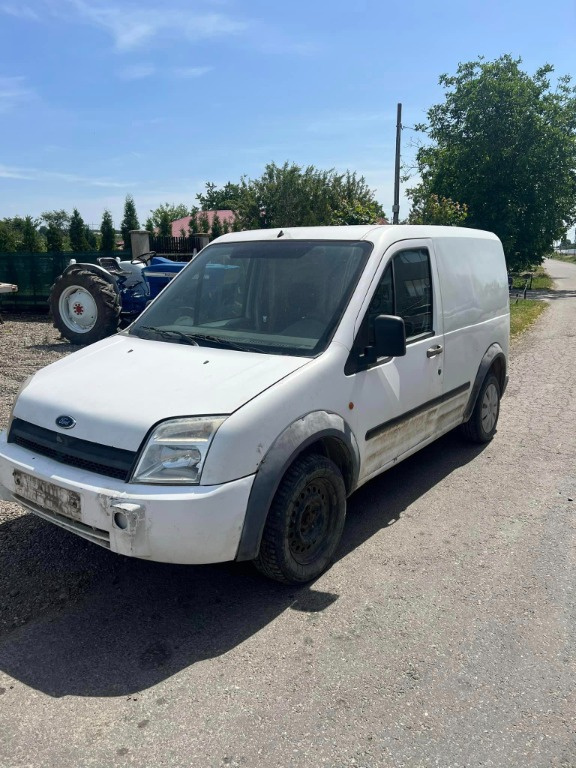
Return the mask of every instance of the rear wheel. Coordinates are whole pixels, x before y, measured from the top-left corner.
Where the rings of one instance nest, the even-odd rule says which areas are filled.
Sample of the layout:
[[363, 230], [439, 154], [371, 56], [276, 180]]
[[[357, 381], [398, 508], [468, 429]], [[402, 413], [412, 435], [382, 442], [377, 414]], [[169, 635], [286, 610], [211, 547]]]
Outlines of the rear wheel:
[[330, 564], [341, 538], [346, 514], [346, 493], [343, 478], [337, 466], [325, 456], [313, 454], [296, 459], [282, 480], [271, 506], [266, 523], [258, 557], [254, 562], [257, 568], [268, 577], [287, 584], [304, 583], [319, 576]]
[[500, 385], [495, 375], [490, 373], [485, 379], [479, 392], [475, 406], [469, 421], [463, 424], [461, 428], [464, 437], [471, 442], [480, 443], [486, 443], [493, 439], [496, 429], [499, 415], [500, 401]]
[[84, 345], [92, 343], [115, 333], [118, 328], [120, 309], [120, 297], [112, 285], [96, 274], [87, 270], [78, 270], [61, 276], [56, 281], [51, 291], [49, 302], [54, 325], [64, 337], [74, 344]]

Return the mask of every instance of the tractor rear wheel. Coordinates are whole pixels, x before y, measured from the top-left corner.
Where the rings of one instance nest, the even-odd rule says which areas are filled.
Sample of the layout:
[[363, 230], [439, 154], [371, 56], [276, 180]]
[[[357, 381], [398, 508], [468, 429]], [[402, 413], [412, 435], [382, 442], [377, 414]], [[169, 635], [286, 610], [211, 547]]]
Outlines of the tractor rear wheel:
[[113, 286], [101, 277], [88, 270], [78, 270], [60, 276], [52, 287], [49, 300], [50, 309], [54, 325], [72, 344], [85, 345], [93, 343], [117, 332], [121, 308], [119, 295]]

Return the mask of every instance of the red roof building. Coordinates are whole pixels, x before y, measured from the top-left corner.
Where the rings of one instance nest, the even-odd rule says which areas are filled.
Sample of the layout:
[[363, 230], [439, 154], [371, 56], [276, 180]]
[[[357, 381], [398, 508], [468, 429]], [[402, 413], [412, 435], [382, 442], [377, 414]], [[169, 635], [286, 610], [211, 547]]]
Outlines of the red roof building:
[[[216, 213], [221, 223], [227, 221], [231, 230], [235, 217], [235, 213], [231, 210], [213, 210], [205, 212], [208, 218], [208, 221], [210, 228]], [[188, 236], [190, 224], [193, 217], [191, 216], [187, 216], [176, 220], [171, 223], [171, 233], [172, 237], [180, 237], [183, 229]]]

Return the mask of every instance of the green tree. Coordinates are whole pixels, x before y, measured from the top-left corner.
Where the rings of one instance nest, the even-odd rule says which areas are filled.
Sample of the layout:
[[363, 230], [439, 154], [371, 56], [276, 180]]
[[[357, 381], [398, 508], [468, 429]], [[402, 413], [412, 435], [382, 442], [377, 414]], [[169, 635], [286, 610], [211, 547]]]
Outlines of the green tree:
[[[150, 210], [150, 218], [155, 228], [161, 229], [162, 224], [165, 228], [164, 222], [168, 221], [169, 224], [178, 219], [183, 218], [189, 215], [189, 208], [183, 203], [177, 204], [165, 202], [156, 208], [157, 209]], [[161, 230], [158, 234], [163, 234]], [[167, 233], [170, 234], [171, 230]]]
[[0, 252], [9, 253], [16, 252], [18, 244], [18, 238], [17, 233], [12, 223], [12, 219], [6, 219], [0, 220]]
[[212, 182], [206, 182], [205, 187], [205, 192], [197, 194], [196, 197], [202, 210], [206, 211], [213, 210], [236, 210], [242, 194], [242, 189], [241, 184], [236, 184], [228, 182], [220, 189]]
[[41, 214], [41, 218], [44, 223], [39, 229], [40, 233], [46, 238], [48, 251], [55, 252], [65, 251], [70, 249], [69, 234], [70, 216], [65, 210], [61, 209], [60, 210], [46, 211]]
[[174, 220], [171, 216], [170, 212], [166, 208], [160, 212], [159, 218], [155, 222], [158, 230], [158, 234], [162, 236], [171, 236], [172, 232], [171, 223]]
[[92, 231], [89, 225], [85, 224], [85, 239], [88, 250], [99, 250], [98, 245], [98, 237], [95, 232]]
[[115, 250], [115, 244], [116, 234], [114, 229], [112, 216], [110, 211], [106, 209], [103, 214], [100, 230], [101, 235], [100, 248], [100, 252], [110, 253]]
[[150, 234], [154, 234], [155, 232], [155, 226], [153, 221], [151, 217], [148, 217], [145, 224], [145, 228]]
[[131, 195], [127, 195], [125, 200], [124, 211], [124, 216], [121, 225], [121, 231], [124, 244], [124, 250], [131, 251], [130, 231], [139, 229], [139, 223], [133, 198]]
[[76, 208], [74, 208], [70, 221], [69, 233], [71, 249], [75, 253], [87, 251], [88, 245], [86, 241], [85, 224], [81, 216]]
[[222, 224], [220, 218], [216, 212], [213, 217], [210, 233], [212, 239], [219, 237], [222, 233]]
[[252, 180], [242, 179], [240, 196], [237, 207], [237, 226], [244, 229], [251, 229], [261, 227], [306, 226], [363, 223], [375, 223], [384, 218], [383, 210], [363, 177], [348, 171], [339, 175], [334, 169], [325, 171], [317, 169], [313, 166], [302, 168], [295, 164], [285, 163], [282, 167], [272, 163], [267, 165], [263, 174], [259, 179]]
[[503, 242], [509, 268], [518, 268], [538, 263], [576, 218], [576, 91], [567, 76], [558, 78], [554, 88], [549, 80], [554, 68], [545, 64], [532, 77], [520, 69], [521, 60], [505, 55], [493, 61], [478, 60], [460, 64], [454, 76], [442, 75], [439, 83], [446, 89], [444, 102], [433, 106], [427, 113], [427, 124], [419, 127], [427, 132], [430, 142], [417, 151], [417, 167], [422, 181], [408, 192], [416, 209], [432, 194], [466, 204], [468, 211], [465, 225], [495, 232]]
[[64, 232], [51, 220], [46, 229], [47, 252], [60, 253], [64, 250]]
[[210, 229], [209, 219], [206, 212], [202, 211], [197, 216], [197, 233], [209, 233]]
[[44, 245], [43, 240], [37, 228], [39, 224], [38, 220], [34, 220], [32, 216], [25, 216], [21, 221], [21, 238], [18, 247], [19, 252], [32, 253], [42, 252], [44, 249]]
[[415, 201], [411, 210], [408, 223], [413, 224], [443, 225], [446, 226], [463, 226], [466, 220], [468, 213], [467, 205], [458, 203], [448, 198], [442, 197], [441, 199], [438, 195], [432, 194], [419, 200]]

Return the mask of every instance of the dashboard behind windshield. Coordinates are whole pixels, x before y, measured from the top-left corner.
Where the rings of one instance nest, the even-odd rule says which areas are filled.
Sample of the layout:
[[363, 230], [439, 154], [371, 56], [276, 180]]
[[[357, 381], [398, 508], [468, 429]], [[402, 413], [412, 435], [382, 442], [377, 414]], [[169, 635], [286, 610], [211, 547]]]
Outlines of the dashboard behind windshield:
[[180, 343], [183, 334], [201, 345], [246, 349], [268, 353], [315, 356], [326, 348], [347, 304], [372, 249], [372, 244], [364, 241], [273, 240], [267, 241], [218, 243], [207, 247], [177, 276], [130, 328], [129, 334], [150, 338], [157, 330], [157, 337], [164, 341]]

